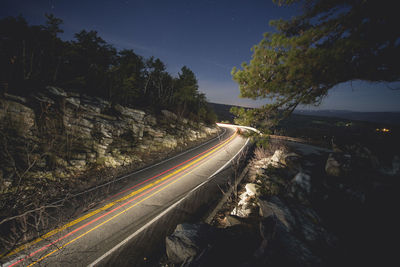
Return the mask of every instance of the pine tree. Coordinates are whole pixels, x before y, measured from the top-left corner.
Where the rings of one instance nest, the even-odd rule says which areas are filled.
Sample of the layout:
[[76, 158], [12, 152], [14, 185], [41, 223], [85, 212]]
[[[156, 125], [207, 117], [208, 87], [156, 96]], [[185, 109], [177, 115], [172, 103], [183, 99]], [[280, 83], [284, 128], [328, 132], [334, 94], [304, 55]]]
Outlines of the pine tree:
[[253, 55], [249, 64], [243, 63], [241, 69], [234, 68], [232, 72], [233, 78], [239, 85], [241, 97], [256, 99], [270, 99], [272, 103], [262, 107], [259, 119], [267, 117], [281, 118], [289, 114], [300, 104], [311, 105], [319, 105], [331, 88], [340, 83], [355, 80], [363, 80], [371, 82], [396, 82], [400, 80], [400, 27], [400, 17], [397, 12], [396, 1], [384, 0], [380, 1], [350, 0], [274, 0], [278, 5], [302, 4], [303, 10], [302, 14], [289, 20], [279, 20], [271, 21], [270, 25], [275, 27], [276, 31], [265, 33], [261, 42], [252, 48]]

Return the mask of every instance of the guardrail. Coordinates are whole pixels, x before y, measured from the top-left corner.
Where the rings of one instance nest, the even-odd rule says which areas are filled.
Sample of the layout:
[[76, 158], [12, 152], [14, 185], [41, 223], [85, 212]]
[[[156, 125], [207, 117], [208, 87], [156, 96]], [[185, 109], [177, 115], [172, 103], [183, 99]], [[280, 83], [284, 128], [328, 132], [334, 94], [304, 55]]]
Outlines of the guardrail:
[[[275, 135], [270, 134], [269, 137], [272, 139], [282, 140], [300, 143], [310, 144], [319, 145], [319, 143], [318, 142], [314, 142], [311, 140], [307, 140], [307, 139], [291, 137], [287, 136]], [[221, 123], [217, 123], [218, 126], [226, 126], [236, 128], [240, 128], [250, 130], [255, 132], [261, 135], [263, 135], [260, 131], [253, 127], [236, 125], [232, 124]]]
[[243, 126], [231, 124], [221, 123], [217, 123], [218, 126], [226, 126], [230, 127], [239, 128], [250, 130], [255, 132], [261, 135], [262, 133], [258, 130], [252, 127], [247, 126]]

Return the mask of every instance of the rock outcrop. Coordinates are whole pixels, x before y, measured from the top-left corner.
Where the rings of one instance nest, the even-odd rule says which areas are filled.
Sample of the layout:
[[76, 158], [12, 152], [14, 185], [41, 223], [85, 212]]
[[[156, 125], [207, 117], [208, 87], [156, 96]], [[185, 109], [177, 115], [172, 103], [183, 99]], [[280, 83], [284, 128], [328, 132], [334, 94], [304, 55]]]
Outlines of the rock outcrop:
[[248, 224], [237, 224], [224, 229], [213, 227], [209, 225], [201, 223], [195, 224], [188, 224], [179, 224], [171, 235], [166, 238], [166, 247], [168, 262], [174, 264], [174, 266], [240, 266], [239, 264], [247, 261], [251, 258], [259, 243], [260, 239], [252, 225]]
[[[61, 182], [71, 177], [70, 181], [90, 170], [98, 170], [106, 168], [116, 169], [122, 167], [133, 169], [138, 168], [148, 163], [149, 158], [156, 160], [174, 151], [183, 149], [192, 143], [212, 136], [217, 133], [217, 127], [209, 127], [201, 123], [195, 123], [185, 119], [179, 120], [176, 114], [163, 109], [159, 115], [150, 114], [144, 111], [119, 105], [115, 105], [102, 99], [65, 91], [55, 87], [47, 87], [45, 91], [27, 97], [23, 97], [6, 94], [0, 98], [0, 119], [1, 141], [0, 194], [14, 191], [22, 185], [25, 190], [32, 189], [36, 183]], [[102, 181], [96, 177], [94, 181], [75, 181], [85, 186], [89, 186]]]
[[207, 247], [207, 234], [210, 228], [210, 226], [206, 224], [179, 224], [176, 228], [172, 235], [166, 237], [166, 250], [167, 256], [171, 262], [177, 264], [191, 261]]
[[351, 170], [351, 155], [338, 152], [334, 152], [336, 153], [330, 153], [325, 166], [325, 170], [328, 175], [339, 177], [337, 176], [342, 176], [349, 173]]
[[[176, 263], [184, 262], [186, 266], [208, 266], [224, 257], [222, 265], [229, 262], [229, 266], [335, 266], [378, 265], [382, 262], [389, 263], [396, 259], [395, 248], [390, 244], [397, 239], [391, 233], [398, 223], [394, 211], [399, 200], [397, 192], [399, 180], [393, 177], [399, 173], [399, 159], [396, 155], [389, 166], [380, 166], [379, 161], [370, 150], [357, 145], [354, 150], [344, 149], [334, 151], [303, 144], [290, 143], [285, 147], [255, 152], [255, 157], [248, 167], [248, 175], [237, 194], [232, 195], [232, 203], [228, 201], [212, 220], [211, 226], [207, 226], [207, 231], [202, 232], [202, 239], [207, 240], [206, 244], [198, 243], [196, 252]], [[186, 225], [186, 228], [197, 227], [196, 225]], [[223, 253], [227, 250], [231, 250], [229, 255]], [[224, 242], [217, 238], [223, 237]], [[244, 233], [249, 237], [243, 238]], [[236, 240], [230, 237], [236, 236]]]

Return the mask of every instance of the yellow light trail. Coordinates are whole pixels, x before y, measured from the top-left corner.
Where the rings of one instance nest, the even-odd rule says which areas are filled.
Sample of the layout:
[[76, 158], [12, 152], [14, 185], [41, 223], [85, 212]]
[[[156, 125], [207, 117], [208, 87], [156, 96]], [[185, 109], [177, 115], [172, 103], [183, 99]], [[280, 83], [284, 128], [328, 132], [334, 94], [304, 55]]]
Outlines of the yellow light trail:
[[[93, 231], [110, 221], [131, 209], [146, 200], [167, 188], [178, 181], [190, 174], [202, 165], [197, 166], [197, 167], [178, 178], [164, 187], [151, 194], [145, 198], [137, 202], [131, 206], [116, 214], [110, 218], [82, 234], [63, 245], [52, 251], [29, 265], [28, 267], [32, 266], [62, 249]], [[212, 150], [195, 161], [178, 170], [173, 173], [176, 174], [198, 162], [203, 159], [214, 153], [224, 146], [234, 138], [237, 133], [236, 131], [229, 139], [222, 144], [216, 148]], [[165, 177], [159, 180], [165, 181]], [[173, 175], [171, 174], [166, 177], [170, 177]]]

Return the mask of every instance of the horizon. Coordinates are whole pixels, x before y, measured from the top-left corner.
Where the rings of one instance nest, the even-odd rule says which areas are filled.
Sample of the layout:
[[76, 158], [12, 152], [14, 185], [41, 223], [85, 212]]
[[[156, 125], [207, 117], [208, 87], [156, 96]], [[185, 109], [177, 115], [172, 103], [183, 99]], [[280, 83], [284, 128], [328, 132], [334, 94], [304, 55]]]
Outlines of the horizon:
[[[400, 113], [400, 109], [399, 111], [360, 111], [341, 109], [295, 109], [294, 113], [299, 112], [327, 112], [325, 111], [334, 112], [343, 112], [362, 113]], [[237, 105], [222, 103], [220, 103], [209, 101], [210, 104], [225, 105], [230, 106], [234, 106], [246, 108], [255, 108], [250, 106]]]
[[[185, 65], [194, 71], [197, 77], [200, 91], [206, 94], [208, 101], [250, 107], [256, 107], [268, 103], [268, 100], [253, 100], [240, 98], [238, 86], [233, 80], [230, 73], [233, 67], [240, 67], [242, 62], [249, 62], [252, 54], [250, 48], [262, 39], [263, 33], [274, 30], [267, 23], [272, 19], [287, 19], [298, 14], [301, 10], [296, 5], [291, 7], [278, 7], [270, 1], [251, 1], [244, 5], [238, 1], [222, 1], [190, 2], [178, 0], [166, 3], [162, 1], [120, 1], [116, 2], [96, 1], [96, 3], [78, 1], [60, 2], [55, 0], [51, 1], [6, 0], [0, 14], [0, 18], [22, 15], [32, 25], [44, 24], [45, 20], [44, 13], [52, 13], [64, 21], [61, 27], [65, 32], [59, 36], [64, 40], [72, 40], [74, 34], [83, 29], [96, 30], [103, 39], [118, 49], [132, 49], [137, 53], [147, 58], [151, 56], [157, 57], [166, 63], [167, 69], [172, 75], [177, 75], [181, 67]], [[322, 110], [326, 109], [349, 110], [357, 112], [400, 112], [400, 90], [392, 90], [387, 87], [400, 88], [400, 83], [380, 83], [370, 84], [359, 80], [338, 85], [330, 90], [328, 95], [319, 107], [308, 106], [297, 109]], [[104, 9], [108, 12], [109, 16], [103, 16]]]

